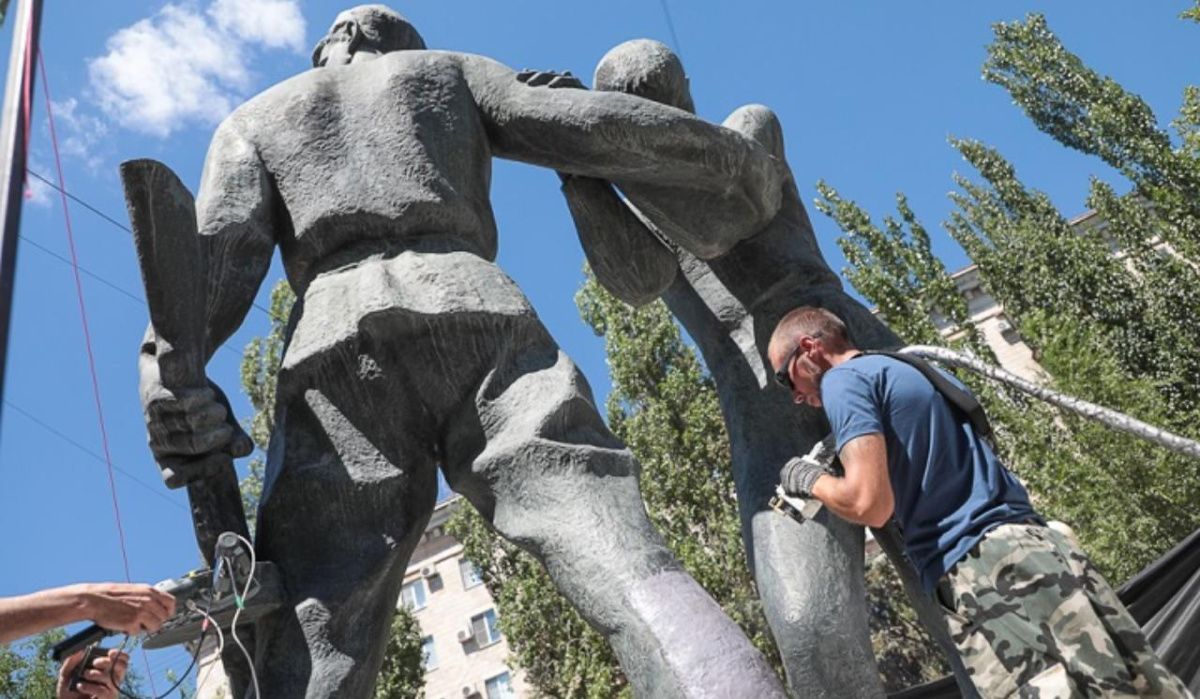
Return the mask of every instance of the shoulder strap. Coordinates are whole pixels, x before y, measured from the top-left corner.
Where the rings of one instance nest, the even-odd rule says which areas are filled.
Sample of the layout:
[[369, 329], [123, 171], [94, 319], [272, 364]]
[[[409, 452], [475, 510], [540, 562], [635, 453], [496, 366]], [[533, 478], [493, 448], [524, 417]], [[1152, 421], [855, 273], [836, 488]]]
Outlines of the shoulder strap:
[[863, 351], [867, 355], [882, 355], [906, 363], [921, 372], [940, 394], [970, 422], [978, 436], [991, 439], [992, 429], [982, 406], [974, 396], [949, 381], [945, 376], [926, 361], [918, 357], [898, 352], [882, 350]]

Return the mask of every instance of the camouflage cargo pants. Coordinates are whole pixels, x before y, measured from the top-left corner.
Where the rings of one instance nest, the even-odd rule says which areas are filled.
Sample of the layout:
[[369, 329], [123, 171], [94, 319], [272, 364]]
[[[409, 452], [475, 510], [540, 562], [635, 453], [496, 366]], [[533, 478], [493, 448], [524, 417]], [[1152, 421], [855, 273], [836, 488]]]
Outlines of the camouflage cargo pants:
[[936, 596], [946, 612], [950, 633], [982, 697], [1104, 697], [1127, 696], [1191, 698], [1189, 691], [1157, 658], [1141, 631], [1105, 580], [1064, 536], [1048, 528], [1031, 524], [1005, 524], [993, 530], [940, 580]]

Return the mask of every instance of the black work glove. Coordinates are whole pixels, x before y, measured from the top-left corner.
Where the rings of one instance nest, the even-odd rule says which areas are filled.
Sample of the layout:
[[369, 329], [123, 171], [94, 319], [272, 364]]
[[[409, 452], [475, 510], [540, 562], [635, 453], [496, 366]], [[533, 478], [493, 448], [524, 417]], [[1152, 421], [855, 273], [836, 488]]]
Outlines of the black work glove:
[[833, 437], [831, 435], [824, 440], [815, 444], [807, 455], [793, 458], [784, 465], [780, 472], [780, 482], [786, 494], [804, 497], [810, 496], [813, 485], [822, 474], [833, 474], [833, 465], [836, 458]]
[[785, 492], [790, 495], [805, 497], [811, 495], [811, 489], [820, 476], [828, 472], [827, 467], [803, 457], [795, 457], [788, 461], [780, 471], [780, 481]]

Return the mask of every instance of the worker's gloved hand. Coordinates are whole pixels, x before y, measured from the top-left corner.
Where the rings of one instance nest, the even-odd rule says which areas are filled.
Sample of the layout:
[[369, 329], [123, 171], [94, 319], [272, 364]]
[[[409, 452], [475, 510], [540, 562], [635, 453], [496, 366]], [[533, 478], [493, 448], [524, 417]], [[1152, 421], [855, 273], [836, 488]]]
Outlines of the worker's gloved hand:
[[787, 462], [781, 470], [780, 475], [780, 482], [785, 492], [790, 495], [806, 497], [810, 495], [812, 487], [821, 475], [829, 472], [827, 468], [819, 463], [806, 457], [795, 457]]
[[780, 482], [786, 494], [805, 497], [811, 495], [813, 485], [822, 474], [834, 474], [832, 468], [837, 456], [833, 438], [832, 435], [814, 445], [804, 457], [796, 457], [788, 461], [780, 471]]

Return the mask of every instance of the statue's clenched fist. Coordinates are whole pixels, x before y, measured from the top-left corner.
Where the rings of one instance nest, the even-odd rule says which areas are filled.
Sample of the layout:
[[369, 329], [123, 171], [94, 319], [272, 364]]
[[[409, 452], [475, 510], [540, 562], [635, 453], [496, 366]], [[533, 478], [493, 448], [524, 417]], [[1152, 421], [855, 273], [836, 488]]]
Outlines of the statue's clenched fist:
[[163, 478], [168, 488], [177, 488], [215, 474], [233, 458], [247, 456], [253, 451], [253, 442], [233, 417], [228, 400], [220, 388], [210, 381], [207, 386], [169, 389], [162, 384], [156, 359], [152, 351], [143, 350], [139, 360], [141, 400], [147, 425], [150, 448], [162, 471]]

